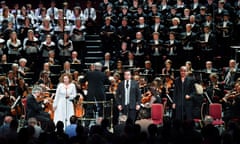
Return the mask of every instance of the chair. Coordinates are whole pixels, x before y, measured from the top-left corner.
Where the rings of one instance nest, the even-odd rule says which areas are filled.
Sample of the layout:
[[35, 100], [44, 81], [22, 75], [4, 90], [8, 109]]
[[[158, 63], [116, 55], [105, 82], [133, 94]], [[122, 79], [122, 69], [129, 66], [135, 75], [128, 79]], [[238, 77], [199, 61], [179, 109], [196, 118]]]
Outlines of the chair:
[[218, 103], [213, 103], [209, 105], [209, 115], [213, 117], [213, 122], [212, 124], [216, 126], [220, 126], [224, 124], [224, 121], [222, 119], [222, 105]]
[[27, 98], [22, 98], [21, 100], [23, 107], [23, 111], [25, 112], [23, 112], [26, 117], [27, 102]]
[[163, 104], [152, 104], [151, 111], [151, 118], [154, 124], [158, 125], [162, 125], [163, 123], [164, 109]]

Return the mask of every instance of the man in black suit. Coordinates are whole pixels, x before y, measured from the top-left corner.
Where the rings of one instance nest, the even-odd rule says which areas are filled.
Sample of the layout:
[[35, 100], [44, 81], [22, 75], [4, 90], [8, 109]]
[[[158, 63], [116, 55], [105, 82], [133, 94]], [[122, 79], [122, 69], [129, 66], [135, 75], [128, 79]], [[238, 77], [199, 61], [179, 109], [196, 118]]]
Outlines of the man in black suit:
[[123, 113], [123, 114], [129, 116], [127, 117], [134, 121], [135, 121], [137, 112], [140, 108], [140, 103], [141, 95], [138, 83], [134, 80], [131, 79], [132, 76], [130, 71], [128, 70], [127, 69], [124, 73], [124, 78], [125, 80], [121, 82], [118, 86], [116, 94], [116, 98], [117, 106], [118, 110]]
[[111, 54], [108, 52], [106, 52], [104, 56], [104, 60], [103, 60], [100, 62], [102, 65], [103, 66], [107, 69], [111, 70], [115, 69], [115, 63], [112, 59], [111, 61]]
[[[106, 98], [104, 85], [109, 83], [108, 79], [104, 72], [100, 71], [102, 70], [102, 64], [97, 62], [97, 63], [94, 64], [95, 69], [92, 71], [87, 72], [85, 76], [81, 81], [81, 83], [86, 83], [84, 82], [88, 81], [88, 93], [86, 99], [86, 101], [104, 101]], [[93, 116], [94, 108], [94, 107], [97, 109], [94, 111], [98, 112], [98, 113], [100, 117], [103, 116], [103, 104], [101, 103], [96, 103], [96, 107], [92, 104], [88, 104], [87, 106], [86, 113], [86, 118], [90, 118]]]
[[212, 61], [206, 61], [205, 64], [205, 69], [202, 70], [202, 78], [205, 84], [206, 82], [206, 84], [210, 81], [209, 77], [211, 73], [218, 73], [218, 70], [217, 69], [213, 67]]
[[194, 80], [189, 76], [187, 76], [187, 69], [185, 66], [181, 66], [180, 71], [180, 77], [177, 77], [174, 82], [175, 88], [174, 86], [173, 102], [174, 100], [173, 109], [175, 109], [175, 119], [180, 120], [192, 120], [192, 108], [193, 104], [192, 100], [194, 96], [195, 92], [194, 84]]
[[44, 110], [44, 103], [47, 103], [47, 101], [39, 102], [38, 103], [37, 99], [40, 98], [42, 92], [42, 88], [38, 86], [37, 86], [32, 89], [32, 94], [30, 94], [27, 98], [27, 107], [26, 112], [27, 114], [27, 118], [35, 117], [36, 119], [42, 123], [45, 123], [49, 121], [50, 119], [50, 115], [46, 112]]
[[229, 65], [225, 70], [224, 75], [224, 79], [223, 81], [225, 85], [224, 86], [225, 89], [230, 90], [234, 88], [235, 81], [237, 80], [238, 76], [239, 69], [238, 68], [238, 63], [237, 65], [236, 60], [232, 59], [229, 60]]

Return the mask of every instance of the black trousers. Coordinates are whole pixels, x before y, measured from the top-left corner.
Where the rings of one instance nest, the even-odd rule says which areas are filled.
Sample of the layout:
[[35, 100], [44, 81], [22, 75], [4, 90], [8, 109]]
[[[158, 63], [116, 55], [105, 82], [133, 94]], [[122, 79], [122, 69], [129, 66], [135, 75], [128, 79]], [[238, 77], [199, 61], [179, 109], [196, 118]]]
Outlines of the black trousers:
[[136, 109], [128, 108], [130, 107], [126, 105], [123, 107], [122, 114], [127, 115], [128, 119], [131, 119], [134, 123], [136, 119], [137, 110], [136, 112]]

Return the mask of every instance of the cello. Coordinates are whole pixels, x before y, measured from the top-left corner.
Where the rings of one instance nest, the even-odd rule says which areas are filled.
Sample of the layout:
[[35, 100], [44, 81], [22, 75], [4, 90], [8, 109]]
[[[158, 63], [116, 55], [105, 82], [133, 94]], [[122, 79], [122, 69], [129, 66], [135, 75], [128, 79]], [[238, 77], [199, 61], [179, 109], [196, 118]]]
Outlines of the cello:
[[79, 99], [77, 101], [74, 105], [75, 109], [75, 116], [79, 118], [83, 117], [85, 113], [85, 111], [83, 107], [83, 104], [82, 103], [84, 99], [82, 95], [81, 94], [77, 94], [79, 95]]

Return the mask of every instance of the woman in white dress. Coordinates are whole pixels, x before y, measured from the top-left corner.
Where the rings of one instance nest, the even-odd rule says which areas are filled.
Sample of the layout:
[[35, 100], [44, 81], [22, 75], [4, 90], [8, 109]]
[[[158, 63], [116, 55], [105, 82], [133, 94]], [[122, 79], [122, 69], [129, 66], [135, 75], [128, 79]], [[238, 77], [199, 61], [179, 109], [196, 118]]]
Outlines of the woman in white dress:
[[55, 125], [58, 121], [60, 121], [64, 122], [65, 126], [65, 127], [70, 124], [69, 120], [72, 115], [74, 115], [74, 107], [72, 101], [75, 97], [77, 93], [76, 94], [76, 89], [75, 84], [72, 83], [72, 78], [71, 74], [70, 74], [65, 73], [61, 75], [60, 82], [57, 87], [56, 92], [55, 98], [53, 104], [53, 109], [55, 110], [54, 115], [54, 121]]

